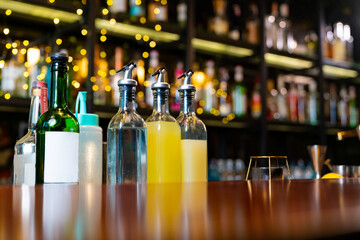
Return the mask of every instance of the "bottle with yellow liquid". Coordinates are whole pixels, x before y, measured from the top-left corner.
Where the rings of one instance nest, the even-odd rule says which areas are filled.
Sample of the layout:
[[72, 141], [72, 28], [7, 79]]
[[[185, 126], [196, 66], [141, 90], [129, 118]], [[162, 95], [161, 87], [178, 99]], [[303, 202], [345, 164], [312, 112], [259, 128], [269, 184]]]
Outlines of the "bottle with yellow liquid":
[[154, 98], [153, 107], [153, 111], [150, 117], [146, 120], [147, 130], [147, 177], [148, 183], [180, 182], [181, 182], [181, 169], [180, 146], [180, 128], [178, 123], [175, 118], [170, 115], [169, 110], [168, 98], [170, 86], [169, 84], [165, 82], [165, 77], [166, 69], [161, 67], [152, 75], [157, 76], [157, 82], [152, 85], [152, 89]]
[[183, 86], [182, 84], [178, 90], [180, 92], [181, 102], [180, 113], [177, 119], [181, 129], [181, 152], [182, 174], [182, 182], [203, 182], [207, 181], [207, 134], [205, 124], [196, 116], [194, 99], [196, 90], [195, 86], [191, 84], [191, 77], [194, 73], [190, 70], [180, 76], [180, 78], [184, 78]]

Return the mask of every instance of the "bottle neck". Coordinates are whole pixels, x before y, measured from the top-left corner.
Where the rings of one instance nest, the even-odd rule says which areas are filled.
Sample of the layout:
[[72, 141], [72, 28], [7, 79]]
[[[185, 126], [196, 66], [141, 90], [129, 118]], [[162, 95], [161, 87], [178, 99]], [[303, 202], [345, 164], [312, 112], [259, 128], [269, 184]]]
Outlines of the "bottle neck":
[[50, 107], [59, 108], [57, 107], [66, 108], [67, 106], [67, 67], [66, 63], [53, 62], [51, 66], [51, 84], [50, 103]]
[[191, 113], [195, 113], [195, 106], [194, 102], [195, 98], [195, 91], [193, 90], [182, 90], [184, 91], [180, 91], [181, 101], [180, 111], [184, 113], [185, 114]]
[[157, 89], [153, 89], [153, 93], [154, 99], [153, 107], [154, 111], [158, 112], [165, 113], [169, 114], [169, 110], [168, 99], [169, 89], [163, 88], [159, 88]]
[[135, 97], [136, 87], [134, 86], [123, 85], [119, 87], [120, 96], [119, 103], [119, 108], [120, 110], [129, 111], [135, 111]]
[[47, 111], [47, 88], [45, 87], [33, 87], [31, 93], [32, 91], [32, 96], [31, 100], [29, 116], [28, 127], [28, 131], [33, 131], [36, 129], [36, 125], [41, 114]]

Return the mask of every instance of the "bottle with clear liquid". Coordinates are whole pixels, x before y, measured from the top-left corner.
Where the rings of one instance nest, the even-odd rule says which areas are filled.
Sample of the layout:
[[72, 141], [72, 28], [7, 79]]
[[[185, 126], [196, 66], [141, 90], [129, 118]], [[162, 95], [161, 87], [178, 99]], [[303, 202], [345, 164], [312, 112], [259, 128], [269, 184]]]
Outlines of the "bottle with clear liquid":
[[73, 113], [71, 113], [67, 105], [67, 68], [68, 56], [62, 52], [54, 54], [51, 58], [52, 62], [51, 67], [51, 80], [50, 103], [48, 111], [41, 115], [36, 127], [36, 184], [47, 183], [78, 183], [78, 170], [79, 148], [79, 125], [77, 120]]
[[153, 74], [154, 76], [158, 75], [157, 80], [152, 86], [154, 97], [153, 111], [150, 117], [146, 120], [147, 128], [147, 147], [148, 151], [147, 166], [147, 177], [148, 183], [173, 182], [181, 182], [181, 163], [180, 140], [181, 138], [180, 127], [175, 118], [170, 115], [169, 110], [168, 98], [170, 86], [169, 84], [165, 82], [165, 76], [166, 70], [163, 66]]
[[349, 89], [349, 123], [350, 127], [355, 127], [358, 123], [358, 114], [356, 106], [356, 90], [354, 86], [350, 86]]
[[342, 86], [340, 90], [340, 99], [338, 103], [338, 113], [340, 121], [341, 126], [345, 127], [346, 126], [348, 125], [348, 95], [345, 86]]
[[235, 71], [234, 76], [234, 78], [235, 82], [232, 90], [233, 110], [236, 116], [242, 117], [247, 115], [247, 88], [245, 84], [243, 82], [244, 75], [243, 74], [243, 67], [239, 65], [237, 65], [234, 70]]
[[135, 96], [137, 82], [132, 79], [132, 72], [136, 65], [132, 62], [122, 68], [120, 71], [125, 71], [124, 75], [124, 79], [118, 82], [120, 94], [119, 110], [110, 121], [107, 132], [107, 184], [128, 183], [146, 183], [147, 179], [147, 161], [146, 126], [145, 122], [136, 111]]
[[317, 86], [315, 82], [311, 82], [309, 86], [308, 101], [308, 119], [310, 123], [310, 125], [317, 125], [318, 121], [317, 123], [318, 101]]
[[35, 170], [36, 152], [35, 143], [36, 125], [38, 120], [42, 113], [46, 112], [48, 107], [47, 98], [47, 91], [48, 91], [46, 82], [42, 81], [36, 81], [32, 83], [31, 96], [32, 94], [30, 109], [28, 125], [28, 131], [26, 135], [16, 142], [15, 149], [14, 159], [13, 178], [13, 185], [19, 185], [23, 184], [31, 186], [35, 184]]
[[193, 73], [190, 69], [179, 78], [184, 78], [183, 86], [182, 84], [178, 90], [180, 92], [181, 100], [181, 106], [180, 113], [177, 119], [181, 130], [181, 153], [182, 175], [182, 182], [196, 182], [207, 181], [207, 142], [207, 134], [205, 124], [196, 116], [195, 109], [195, 104], [194, 100], [196, 91], [195, 86], [191, 84], [191, 77]]

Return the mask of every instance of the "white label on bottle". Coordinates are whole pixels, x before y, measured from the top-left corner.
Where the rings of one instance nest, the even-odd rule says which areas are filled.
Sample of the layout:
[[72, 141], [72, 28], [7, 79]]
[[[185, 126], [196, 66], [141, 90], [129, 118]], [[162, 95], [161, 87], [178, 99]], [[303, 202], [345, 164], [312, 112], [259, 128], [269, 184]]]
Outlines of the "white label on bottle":
[[44, 183], [78, 183], [78, 167], [79, 145], [79, 133], [67, 132], [45, 132], [45, 149], [44, 172]]
[[19, 185], [23, 184], [31, 186], [35, 185], [35, 160], [36, 156], [35, 153], [27, 153], [29, 154], [24, 154], [20, 155], [16, 154], [14, 157], [14, 184]]

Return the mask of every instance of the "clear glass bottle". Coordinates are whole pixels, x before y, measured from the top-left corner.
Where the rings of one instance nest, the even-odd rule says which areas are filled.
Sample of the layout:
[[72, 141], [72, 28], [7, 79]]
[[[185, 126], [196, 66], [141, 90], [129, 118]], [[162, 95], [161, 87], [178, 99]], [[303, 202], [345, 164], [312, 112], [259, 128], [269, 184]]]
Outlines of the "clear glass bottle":
[[67, 69], [68, 55], [62, 52], [54, 54], [51, 58], [52, 62], [51, 67], [51, 80], [50, 103], [49, 110], [40, 117], [36, 127], [36, 184], [47, 183], [78, 183], [78, 170], [79, 148], [79, 125], [77, 120], [73, 113], [71, 113], [67, 105]]
[[28, 131], [26, 135], [16, 142], [15, 149], [14, 159], [13, 178], [13, 185], [19, 185], [23, 184], [31, 186], [35, 184], [35, 167], [36, 155], [35, 141], [36, 125], [41, 114], [47, 111], [48, 106], [47, 99], [47, 91], [48, 91], [46, 82], [42, 81], [36, 81], [32, 83], [31, 96], [32, 94], [30, 109], [28, 125]]
[[317, 125], [318, 121], [318, 98], [317, 87], [316, 82], [311, 82], [309, 86], [308, 101], [307, 108], [308, 106], [308, 118], [310, 125]]
[[147, 177], [147, 160], [146, 137], [146, 123], [136, 111], [135, 95], [137, 83], [136, 81], [132, 79], [132, 72], [136, 65], [132, 62], [122, 68], [120, 71], [125, 71], [123, 80], [118, 81], [120, 94], [119, 109], [109, 123], [107, 133], [107, 184], [128, 183], [146, 183]]
[[178, 91], [180, 92], [181, 100], [181, 106], [180, 113], [177, 119], [181, 130], [181, 153], [182, 175], [182, 181], [186, 182], [207, 181], [207, 161], [207, 134], [205, 124], [196, 116], [195, 109], [195, 104], [194, 100], [196, 91], [195, 86], [191, 84], [191, 77], [193, 73], [190, 69], [179, 78], [184, 78], [183, 85], [180, 86]]
[[158, 75], [157, 82], [152, 85], [152, 87], [154, 98], [153, 111], [150, 117], [146, 120], [147, 128], [147, 147], [148, 151], [147, 166], [147, 177], [148, 183], [171, 182], [181, 182], [181, 169], [180, 146], [180, 140], [181, 136], [180, 132], [180, 128], [175, 118], [170, 115], [169, 110], [168, 96], [169, 94], [170, 85], [165, 82], [165, 76], [166, 70], [163, 66], [153, 74], [154, 76]]
[[234, 79], [235, 83], [234, 83], [232, 91], [233, 111], [237, 117], [242, 117], [247, 115], [247, 107], [248, 103], [247, 98], [247, 88], [246, 86], [243, 82], [244, 77], [243, 72], [243, 68], [241, 65], [237, 65], [234, 70]]

